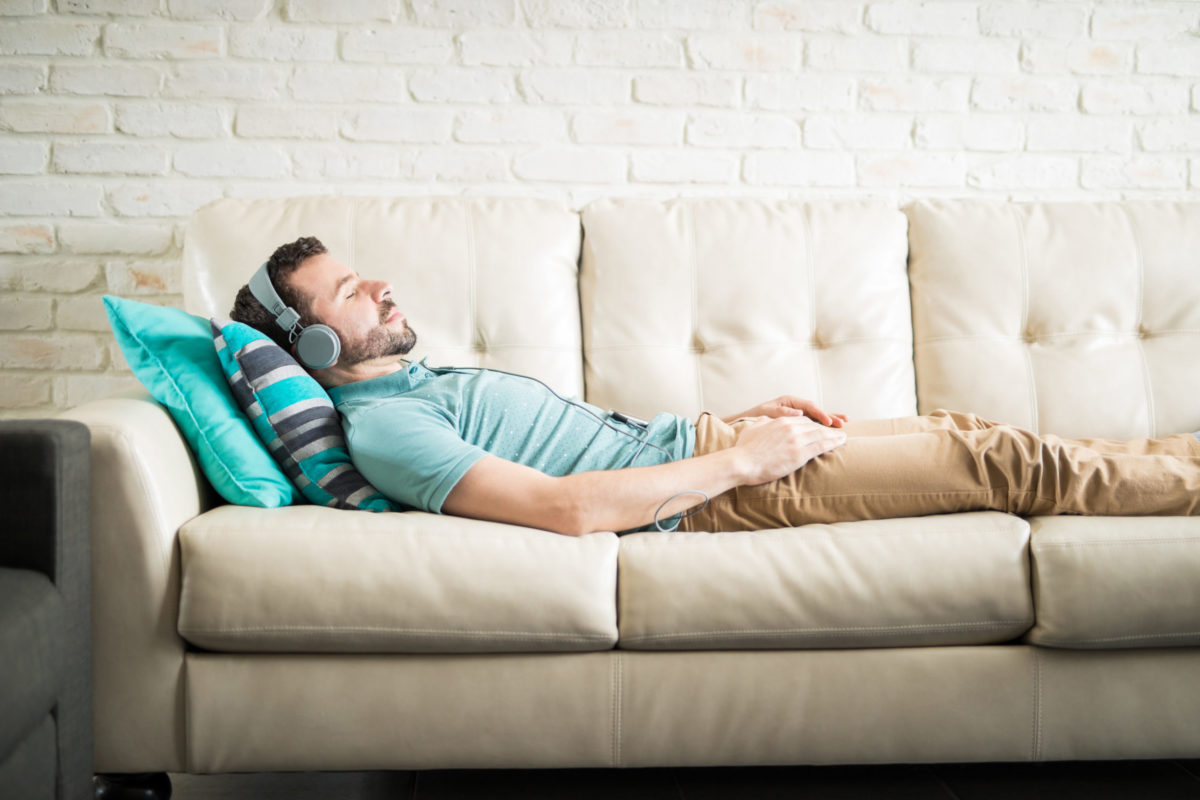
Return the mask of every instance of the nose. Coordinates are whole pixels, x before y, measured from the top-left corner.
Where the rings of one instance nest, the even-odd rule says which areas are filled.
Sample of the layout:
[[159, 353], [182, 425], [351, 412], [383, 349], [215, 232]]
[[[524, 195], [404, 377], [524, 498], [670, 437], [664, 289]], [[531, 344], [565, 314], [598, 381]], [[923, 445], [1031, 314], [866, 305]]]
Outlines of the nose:
[[373, 281], [371, 288], [372, 296], [376, 302], [381, 302], [386, 298], [390, 297], [393, 291], [391, 284], [386, 281]]

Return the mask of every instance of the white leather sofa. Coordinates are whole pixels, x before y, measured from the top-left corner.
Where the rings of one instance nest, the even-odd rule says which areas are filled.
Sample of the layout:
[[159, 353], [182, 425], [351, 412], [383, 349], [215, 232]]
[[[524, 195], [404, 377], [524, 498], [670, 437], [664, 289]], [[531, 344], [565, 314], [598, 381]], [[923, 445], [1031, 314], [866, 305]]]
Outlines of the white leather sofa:
[[[66, 413], [92, 427], [96, 768], [99, 773], [1071, 760], [1200, 757], [1200, 520], [1173, 518], [1022, 518], [987, 512], [745, 533], [598, 533], [581, 538], [415, 512], [376, 514], [303, 505], [271, 510], [219, 504], [167, 414], [144, 395], [97, 400]], [[879, 202], [602, 199], [576, 212], [555, 203], [519, 198], [389, 199], [319, 197], [282, 200], [223, 200], [198, 211], [188, 226], [183, 268], [187, 310], [225, 317], [236, 289], [277, 245], [311, 233], [362, 274], [389, 279], [432, 364], [491, 366], [538, 376], [564, 393], [641, 416], [659, 411], [732, 413], [788, 391], [860, 420], [955, 408], [1054, 434], [1125, 438], [1200, 430], [1200, 206], [1169, 204], [1010, 204], [969, 200], [921, 201], [899, 209]]]

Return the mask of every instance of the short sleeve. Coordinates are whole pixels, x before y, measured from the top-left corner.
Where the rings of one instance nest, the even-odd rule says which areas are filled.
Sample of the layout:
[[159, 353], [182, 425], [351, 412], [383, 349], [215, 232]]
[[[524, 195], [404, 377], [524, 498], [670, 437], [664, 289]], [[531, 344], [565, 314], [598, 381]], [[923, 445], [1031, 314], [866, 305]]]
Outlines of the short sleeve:
[[392, 500], [409, 507], [440, 514], [446, 497], [467, 471], [487, 453], [483, 449], [465, 442], [441, 411], [427, 403], [416, 399], [405, 402], [384, 403], [355, 416], [354, 423], [346, 428], [348, 445], [353, 463], [368, 481]]

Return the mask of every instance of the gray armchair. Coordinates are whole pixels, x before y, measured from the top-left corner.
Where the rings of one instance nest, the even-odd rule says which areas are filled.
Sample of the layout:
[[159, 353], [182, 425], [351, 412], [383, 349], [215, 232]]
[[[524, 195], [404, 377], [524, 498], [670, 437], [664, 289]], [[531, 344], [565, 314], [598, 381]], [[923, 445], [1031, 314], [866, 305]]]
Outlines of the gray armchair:
[[79, 800], [92, 797], [91, 583], [89, 526], [90, 434], [82, 423], [60, 420], [15, 420], [0, 422], [0, 798]]

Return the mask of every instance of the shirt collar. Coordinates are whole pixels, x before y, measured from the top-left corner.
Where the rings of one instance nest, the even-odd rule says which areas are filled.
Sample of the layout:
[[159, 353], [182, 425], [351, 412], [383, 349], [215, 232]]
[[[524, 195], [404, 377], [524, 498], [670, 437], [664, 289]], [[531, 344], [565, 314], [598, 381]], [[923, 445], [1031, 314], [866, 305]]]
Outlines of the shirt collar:
[[437, 374], [425, 366], [425, 358], [418, 363], [413, 363], [404, 368], [380, 377], [363, 380], [330, 388], [327, 392], [335, 406], [351, 401], [389, 397], [409, 392]]

